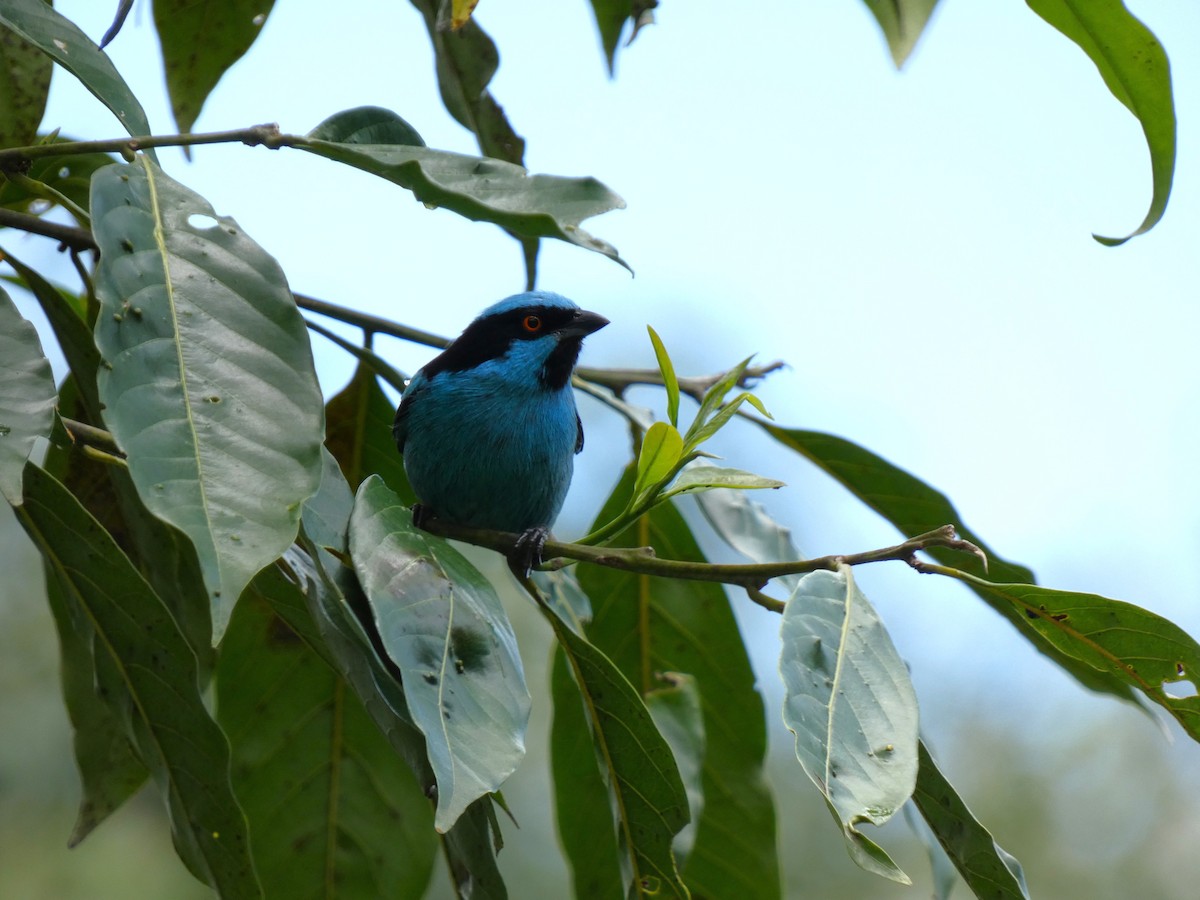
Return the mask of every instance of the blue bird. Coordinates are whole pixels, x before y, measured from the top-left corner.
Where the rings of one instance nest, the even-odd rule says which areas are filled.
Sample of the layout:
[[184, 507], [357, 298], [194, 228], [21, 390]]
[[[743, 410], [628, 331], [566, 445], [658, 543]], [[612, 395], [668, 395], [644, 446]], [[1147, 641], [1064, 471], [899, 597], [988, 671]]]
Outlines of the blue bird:
[[405, 470], [419, 503], [413, 512], [417, 527], [433, 516], [456, 524], [519, 533], [521, 537], [509, 557], [509, 565], [520, 577], [539, 563], [549, 529], [561, 509], [573, 473], [573, 456], [583, 449], [584, 435], [569, 381], [585, 337], [608, 324], [608, 320], [555, 293], [536, 291], [511, 296], [484, 310], [452, 344], [415, 374], [404, 392], [394, 420], [393, 435], [404, 460]]

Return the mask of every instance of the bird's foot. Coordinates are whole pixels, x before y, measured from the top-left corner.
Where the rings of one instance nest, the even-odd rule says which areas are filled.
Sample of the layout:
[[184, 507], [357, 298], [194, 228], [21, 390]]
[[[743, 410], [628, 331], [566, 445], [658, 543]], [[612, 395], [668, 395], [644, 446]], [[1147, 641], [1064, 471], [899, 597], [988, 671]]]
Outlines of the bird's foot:
[[426, 523], [436, 516], [429, 507], [419, 503], [415, 503], [411, 509], [412, 520], [415, 527], [421, 529], [425, 529]]
[[509, 568], [517, 578], [522, 580], [529, 577], [531, 570], [542, 563], [542, 554], [544, 546], [550, 535], [549, 529], [543, 526], [538, 526], [526, 530], [519, 537], [507, 557]]

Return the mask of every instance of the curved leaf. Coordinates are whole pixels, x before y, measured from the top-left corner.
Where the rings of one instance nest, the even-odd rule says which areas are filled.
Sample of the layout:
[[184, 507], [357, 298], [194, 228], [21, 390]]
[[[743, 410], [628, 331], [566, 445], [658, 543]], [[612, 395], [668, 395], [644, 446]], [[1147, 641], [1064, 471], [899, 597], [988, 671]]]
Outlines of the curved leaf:
[[373, 106], [365, 106], [342, 111], [327, 118], [308, 134], [308, 138], [344, 144], [384, 144], [426, 146], [425, 141], [409, 123], [391, 110]]
[[258, 577], [235, 611], [222, 647], [216, 674], [218, 720], [232, 744], [234, 783], [250, 823], [258, 872], [268, 895], [292, 898], [358, 897], [421, 898], [430, 879], [436, 846], [429, 803], [413, 775], [369, 717], [349, 686], [278, 616], [258, 588], [301, 592], [271, 569]]
[[[1105, 673], [1138, 690], [1168, 711], [1194, 740], [1200, 741], [1200, 697], [1195, 686], [1200, 678], [1200, 644], [1178, 626], [1148, 610], [1129, 603], [1092, 594], [1056, 590], [1035, 585], [991, 583], [964, 572], [940, 566], [934, 570], [970, 584], [974, 589], [1014, 608], [1046, 642], [1071, 659]], [[1184, 697], [1171, 696], [1166, 690], [1166, 685], [1189, 681], [1190, 693]]]
[[907, 884], [911, 881], [889, 858], [854, 827], [862, 821], [882, 826], [911, 797], [917, 774], [918, 713], [915, 694], [905, 665], [874, 610], [854, 582], [851, 568], [843, 566], [838, 572], [816, 571], [801, 578], [785, 607], [781, 627], [782, 649], [778, 667], [785, 687], [784, 722], [796, 737], [796, 753], [806, 773], [825, 797], [842, 828], [852, 858], [867, 871]]
[[401, 456], [392, 437], [392, 424], [395, 414], [395, 407], [380, 387], [375, 375], [367, 365], [361, 363], [345, 387], [326, 404], [326, 445], [337, 460], [353, 492], [368, 475], [379, 474], [391, 489], [399, 494], [402, 500], [410, 504], [416, 500], [408, 483]]
[[627, 22], [632, 22], [632, 29], [626, 45], [631, 44], [642, 27], [653, 22], [653, 9], [658, 6], [658, 0], [590, 0], [610, 74], [615, 74], [615, 55]]
[[384, 647], [401, 672], [405, 697], [414, 720], [426, 738], [428, 756], [437, 780], [437, 830], [446, 832], [473, 801], [499, 789], [524, 756], [524, 736], [531, 704], [512, 628], [492, 585], [446, 542], [414, 529], [410, 512], [378, 476], [371, 476], [360, 486], [351, 518], [350, 550]]
[[145, 504], [155, 514], [179, 529], [194, 542], [212, 604], [214, 640], [219, 641], [233, 605], [247, 582], [288, 547], [296, 535], [302, 503], [316, 491], [321, 476], [322, 400], [304, 324], [277, 263], [227, 218], [217, 218], [209, 204], [141, 157], [136, 164], [110, 166], [96, 173], [92, 195], [94, 232], [102, 253], [95, 280], [101, 311], [96, 324], [96, 342], [104, 359], [98, 379], [106, 424], [128, 457], [129, 471]]
[[698, 821], [702, 814], [704, 802], [702, 770], [706, 741], [700, 698], [694, 677], [683, 673], [659, 673], [658, 678], [662, 685], [646, 694], [644, 700], [655, 726], [671, 748], [685, 789], [691, 821], [674, 837], [673, 851], [680, 866], [684, 865], [694, 845]]
[[1122, 0], [1027, 0], [1027, 5], [1042, 18], [1078, 45], [1095, 64], [1110, 91], [1138, 120], [1143, 130], [1151, 158], [1153, 189], [1150, 207], [1141, 225], [1129, 235], [1117, 238], [1092, 235], [1097, 241], [1107, 246], [1116, 246], [1151, 229], [1165, 213], [1172, 185], [1176, 152], [1176, 124], [1169, 62], [1165, 52], [1155, 35], [1127, 10]]
[[27, 145], [35, 135], [44, 113], [48, 96], [53, 62], [46, 54], [13, 31], [0, 27], [0, 148]]
[[913, 801], [954, 865], [975, 896], [1006, 900], [1030, 900], [1020, 862], [996, 843], [989, 832], [978, 821], [936, 765], [923, 742], [918, 745], [919, 767]]
[[6, 292], [0, 289], [0, 492], [14, 507], [22, 502], [22, 476], [25, 464], [37, 438], [49, 435], [54, 423], [57, 390], [49, 364], [42, 351], [41, 344], [34, 326], [23, 318]]
[[18, 510], [19, 520], [55, 571], [72, 615], [87, 622], [95, 634], [97, 683], [120, 686], [106, 697], [153, 776], [169, 807], [176, 849], [191, 871], [226, 898], [252, 898], [261, 896], [251, 860], [246, 822], [230, 786], [230, 753], [226, 739], [206, 710], [198, 687], [196, 659], [170, 612], [101, 526], [60, 483], [30, 463], [25, 471], [25, 503]]
[[[751, 419], [768, 433], [815, 464], [896, 527], [905, 537], [921, 534], [946, 524], [953, 524], [962, 537], [980, 547], [989, 559], [987, 573], [979, 561], [965, 558], [961, 553], [940, 548], [931, 548], [924, 551], [939, 562], [1002, 582], [1033, 582], [1033, 574], [1028, 568], [1005, 560], [993, 551], [963, 523], [960, 515], [945, 495], [870, 451], [840, 437], [823, 433], [779, 426], [757, 419]], [[1030, 621], [1009, 603], [1001, 602], [993, 595], [969, 585], [990, 606], [1005, 618], [1041, 652], [1065, 670], [1085, 687], [1136, 703], [1133, 691], [1120, 679], [1081, 664], [1043, 640], [1030, 626]]]
[[[724, 589], [716, 584], [648, 577], [601, 567], [579, 566], [579, 581], [593, 606], [594, 616], [586, 635], [644, 695], [657, 688], [654, 672], [681, 672], [695, 677], [700, 697], [706, 741], [702, 772], [704, 807], [697, 824], [696, 840], [682, 873], [685, 882], [697, 896], [773, 900], [781, 894], [774, 806], [763, 772], [767, 740], [763, 704], [739, 629]], [[661, 557], [702, 562], [706, 560], [674, 502], [659, 505], [613, 542], [616, 546], [652, 546]], [[629, 468], [595, 521], [607, 523], [623, 510], [632, 489], [633, 471]]]
[[693, 463], [685, 467], [664, 493], [664, 497], [671, 497], [693, 493], [704, 493], [718, 489], [734, 490], [775, 489], [785, 486], [783, 482], [738, 469], [697, 463]]
[[253, 44], [273, 6], [274, 0], [155, 0], [153, 7], [155, 23], [161, 46], [167, 86], [174, 116], [180, 132], [189, 133], [206, 99], [223, 75]]
[[497, 159], [475, 157], [410, 145], [337, 143], [313, 138], [289, 138], [289, 145], [367, 171], [409, 190], [426, 205], [445, 208], [474, 221], [492, 222], [523, 238], [553, 237], [602, 254], [628, 268], [614, 247], [580, 229], [582, 220], [626, 205], [622, 199], [593, 177], [575, 178], [531, 174], [518, 165]]
[[888, 44], [894, 63], [898, 69], [903, 66], [922, 34], [939, 0], [864, 0], [865, 4], [876, 19]]
[[[626, 896], [640, 898], [645, 896], [687, 898], [691, 895], [681, 880], [672, 851], [673, 840], [689, 821], [687, 796], [670, 746], [659, 732], [642, 698], [611, 660], [563, 621], [548, 605], [541, 603], [574, 677], [591, 731], [597, 763], [614, 800], [619, 838], [618, 842], [630, 865], [631, 877]], [[571, 827], [579, 829], [582, 823], [575, 821]], [[608, 839], [600, 838], [604, 847]]]
[[[0, 23], [20, 35], [78, 78], [84, 86], [112, 111], [131, 135], [138, 136], [150, 135], [151, 130], [143, 108], [107, 55], [71, 21], [58, 13], [44, 0], [0, 0]], [[152, 158], [153, 151], [147, 151]]]

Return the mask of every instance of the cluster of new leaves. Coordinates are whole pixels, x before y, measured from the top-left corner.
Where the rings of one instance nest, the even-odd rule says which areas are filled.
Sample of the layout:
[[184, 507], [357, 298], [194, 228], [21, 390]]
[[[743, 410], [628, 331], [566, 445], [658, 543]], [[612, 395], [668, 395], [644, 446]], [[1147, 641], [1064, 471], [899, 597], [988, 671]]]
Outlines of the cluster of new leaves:
[[[367, 348], [344, 344], [361, 362], [349, 384], [326, 403], [315, 375], [306, 320], [278, 264], [237, 225], [158, 167], [154, 146], [228, 140], [301, 150], [371, 172], [446, 210], [503, 227], [521, 242], [532, 284], [539, 240], [557, 238], [621, 261], [613, 247], [579, 229], [583, 220], [623, 204], [596, 180], [529, 175], [521, 166], [524, 145], [488, 91], [497, 51], [465, 5], [413, 0], [430, 29], [446, 108], [479, 138], [480, 158], [431, 150], [401, 118], [381, 109], [347, 110], [300, 137], [260, 127], [222, 135], [153, 137], [140, 105], [104, 52], [42, 0], [0, 0], [0, 53], [18, 77], [12, 107], [0, 123], [0, 222], [65, 242], [83, 276], [79, 292], [60, 287], [6, 252], [10, 281], [40, 305], [69, 373], [56, 385], [37, 333], [0, 290], [0, 489], [41, 554], [62, 649], [63, 694], [73, 726], [84, 795], [72, 843], [85, 837], [148, 780], [162, 793], [181, 860], [222, 896], [422, 896], [439, 849], [462, 896], [500, 897], [498, 792], [522, 758], [530, 699], [512, 629], [495, 587], [443, 539], [412, 527], [410, 490], [388, 432], [393, 408], [379, 382], [402, 379]], [[659, 370], [642, 378], [665, 389], [669, 421], [653, 423], [585, 371], [579, 383], [629, 419], [639, 449], [583, 542], [546, 545], [556, 562], [524, 586], [554, 631], [552, 759], [560, 833], [578, 896], [780, 896], [773, 799], [764, 784], [765, 712], [722, 582], [740, 587], [781, 612], [783, 719], [796, 736], [797, 760], [827, 801], [855, 862], [890, 879], [907, 878], [858, 825], [883, 823], [910, 800], [966, 883], [980, 896], [1025, 897], [1021, 870], [970, 813], [920, 742], [916, 698], [904, 664], [853, 577], [851, 564], [897, 558], [962, 581], [1085, 686], [1126, 699], [1149, 698], [1200, 739], [1200, 699], [1171, 697], [1163, 686], [1200, 670], [1200, 645], [1167, 621], [1128, 603], [1036, 587], [1029, 572], [988, 552], [989, 570], [938, 527], [960, 519], [943, 495], [848, 440], [776, 424], [745, 386], [749, 360], [712, 379], [680, 379], [653, 332]], [[885, 551], [803, 561], [785, 531], [740, 492], [781, 483], [712, 463], [700, 446], [736, 415], [819, 467], [907, 535], [923, 536]], [[224, 32], [201, 36], [183, 4], [155, 5], [175, 118], [187, 132], [220, 74], [249, 47], [271, 3], [243, 3]], [[1155, 161], [1155, 205], [1143, 228], [1160, 215], [1171, 180], [1156, 81], [1089, 47], [1139, 35], [1118, 2], [1084, 14], [1049, 3], [1030, 4], [1103, 63], [1106, 82], [1143, 122]], [[84, 142], [37, 135], [53, 61], [77, 76], [138, 140]], [[691, 494], [716, 535], [752, 561], [736, 567], [707, 562], [676, 503]], [[610, 66], [625, 25], [643, 25], [654, 3], [593, 3]], [[928, 3], [870, 4], [887, 30], [928, 17]], [[367, 332], [417, 333], [344, 309], [321, 307]], [[682, 394], [699, 406], [689, 428], [679, 427]], [[77, 225], [40, 218], [49, 207], [65, 209]], [[50, 446], [41, 464], [30, 459], [41, 440]], [[787, 601], [760, 593], [770, 582]]]

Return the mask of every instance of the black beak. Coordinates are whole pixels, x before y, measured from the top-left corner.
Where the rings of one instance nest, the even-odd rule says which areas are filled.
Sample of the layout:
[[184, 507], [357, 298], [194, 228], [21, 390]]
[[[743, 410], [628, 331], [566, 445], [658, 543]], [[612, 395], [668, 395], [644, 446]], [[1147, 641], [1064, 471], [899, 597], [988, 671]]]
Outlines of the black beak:
[[581, 337], [592, 334], [609, 324], [608, 319], [596, 313], [584, 310], [578, 310], [571, 321], [558, 330], [561, 337]]

